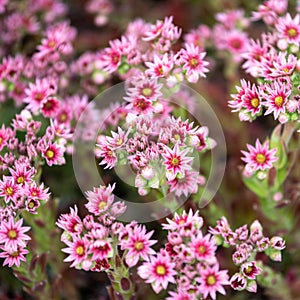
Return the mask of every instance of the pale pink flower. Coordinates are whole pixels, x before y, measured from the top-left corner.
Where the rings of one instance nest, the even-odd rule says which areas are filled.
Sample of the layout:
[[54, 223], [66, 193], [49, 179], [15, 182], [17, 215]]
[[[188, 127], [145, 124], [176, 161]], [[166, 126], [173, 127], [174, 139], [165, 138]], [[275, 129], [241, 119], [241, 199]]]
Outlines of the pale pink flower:
[[265, 171], [263, 170], [272, 168], [273, 163], [279, 159], [275, 156], [275, 154], [277, 150], [276, 148], [272, 149], [269, 149], [269, 142], [267, 141], [262, 145], [259, 141], [257, 138], [256, 143], [254, 148], [252, 145], [247, 144], [247, 149], [248, 147], [249, 152], [244, 151], [240, 151], [246, 156], [241, 159], [248, 164], [246, 165], [248, 166], [255, 171], [260, 170]]

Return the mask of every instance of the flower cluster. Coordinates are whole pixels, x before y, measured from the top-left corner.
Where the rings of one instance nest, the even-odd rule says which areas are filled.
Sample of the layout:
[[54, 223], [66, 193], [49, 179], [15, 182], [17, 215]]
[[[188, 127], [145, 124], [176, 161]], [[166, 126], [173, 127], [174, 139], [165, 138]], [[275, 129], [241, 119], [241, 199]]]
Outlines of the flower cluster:
[[222, 219], [218, 221], [216, 227], [210, 227], [209, 232], [214, 235], [217, 244], [226, 247], [235, 246], [235, 251], [232, 256], [233, 263], [239, 267], [239, 272], [236, 273], [231, 277], [230, 282], [232, 288], [240, 291], [246, 289], [251, 292], [256, 292], [257, 288], [256, 277], [262, 273], [263, 269], [263, 263], [256, 258], [258, 253], [264, 253], [275, 261], [281, 261], [281, 252], [285, 247], [285, 242], [281, 237], [275, 236], [270, 239], [263, 235], [263, 229], [259, 221], [255, 220], [250, 227], [250, 231], [248, 230], [247, 225], [245, 225], [233, 231], [230, 227], [226, 218], [222, 216]]
[[277, 120], [281, 123], [285, 123], [289, 121], [297, 121], [299, 118], [299, 63], [298, 58], [300, 35], [300, 17], [298, 13], [293, 19], [289, 13], [285, 13], [287, 5], [287, 1], [266, 1], [252, 17], [256, 20], [262, 18], [270, 27], [271, 32], [262, 34], [261, 40], [250, 40], [247, 49], [244, 50], [242, 56], [244, 60], [243, 67], [247, 73], [257, 79], [257, 84], [252, 84], [242, 78], [241, 85], [236, 87], [237, 93], [232, 95], [232, 99], [229, 103], [229, 107], [235, 112], [239, 112], [239, 117], [241, 121], [252, 121], [262, 114], [267, 115], [272, 114], [275, 120]]
[[169, 283], [176, 283], [176, 291], [169, 291], [170, 296], [166, 299], [198, 299], [207, 298], [208, 294], [212, 299], [216, 299], [216, 293], [225, 294], [224, 285], [229, 285], [229, 277], [226, 270], [219, 270], [219, 263], [216, 256], [217, 247], [214, 238], [209, 234], [204, 235], [201, 230], [203, 223], [203, 219], [199, 216], [199, 212], [194, 213], [190, 210], [188, 214], [184, 211], [181, 215], [175, 214], [173, 220], [167, 219], [168, 223], [163, 225], [163, 229], [168, 230], [168, 241], [164, 249], [162, 249], [155, 256], [151, 257], [149, 262], [145, 262], [138, 269], [138, 273], [147, 283], [151, 283], [153, 289], [157, 294], [163, 289], [167, 289]]
[[69, 255], [65, 260], [67, 262], [72, 262], [71, 266], [80, 269], [95, 271], [101, 271], [116, 268], [115, 264], [116, 258], [122, 256], [127, 266], [132, 267], [136, 265], [140, 259], [144, 260], [148, 260], [150, 255], [156, 252], [150, 247], [157, 242], [151, 239], [153, 231], [147, 233], [145, 227], [133, 221], [125, 226], [115, 219], [126, 211], [126, 205], [122, 202], [114, 202], [114, 197], [113, 192], [115, 185], [107, 187], [101, 186], [87, 192], [88, 203], [85, 205], [89, 213], [82, 220], [78, 215], [77, 207], [71, 209], [71, 213], [61, 215], [57, 223], [58, 226], [64, 230], [61, 240], [68, 246], [62, 250]]
[[149, 192], [151, 188], [163, 190], [163, 193], [170, 192], [174, 192], [176, 196], [187, 195], [191, 193], [196, 193], [198, 189], [198, 185], [203, 185], [205, 181], [204, 177], [200, 175], [193, 165], [195, 154], [205, 152], [215, 146], [215, 142], [208, 136], [208, 128], [204, 126], [194, 126], [193, 122], [186, 121], [182, 121], [180, 117], [176, 118], [171, 114], [172, 108], [168, 100], [164, 100], [161, 90], [163, 85], [157, 83], [157, 80], [143, 78], [142, 80], [136, 81], [134, 86], [129, 88], [125, 100], [129, 103], [125, 106], [126, 118], [123, 128], [119, 127], [117, 132], [111, 132], [111, 136], [107, 136], [101, 135], [99, 138], [96, 153], [101, 160], [100, 165], [104, 165], [107, 168], [112, 168], [119, 164], [129, 164], [136, 171], [135, 186], [138, 187], [139, 194], [145, 195]]

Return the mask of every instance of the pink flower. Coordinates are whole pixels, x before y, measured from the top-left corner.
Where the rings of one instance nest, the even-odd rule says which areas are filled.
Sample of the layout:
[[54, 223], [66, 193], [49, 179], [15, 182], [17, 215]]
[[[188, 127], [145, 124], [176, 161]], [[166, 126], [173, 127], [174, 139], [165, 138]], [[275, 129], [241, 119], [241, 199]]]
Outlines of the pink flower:
[[2, 124], [2, 126], [0, 130], [0, 152], [7, 144], [7, 142], [10, 137], [10, 135], [8, 129], [5, 128], [4, 124]]
[[59, 110], [60, 106], [59, 100], [57, 98], [53, 97], [49, 97], [42, 103], [41, 107], [41, 111], [43, 115], [43, 116], [47, 117], [52, 118], [56, 116]]
[[3, 180], [0, 180], [0, 197], [4, 197], [5, 202], [7, 203], [10, 201], [16, 202], [17, 199], [20, 195], [20, 189], [18, 185], [19, 184], [16, 184], [13, 177], [3, 176]]
[[187, 196], [192, 193], [197, 193], [199, 185], [203, 185], [205, 182], [204, 176], [200, 176], [198, 172], [191, 171], [187, 169], [184, 173], [184, 177], [177, 178], [177, 177], [172, 180], [166, 182], [169, 186], [170, 184], [170, 192], [175, 192], [175, 195], [179, 197], [183, 195]]
[[253, 262], [248, 262], [244, 263], [241, 267], [241, 270], [244, 276], [249, 279], [252, 280], [254, 280], [258, 274], [259, 275], [262, 271], [262, 269], [258, 267], [257, 266], [255, 261], [251, 261]]
[[29, 183], [32, 181], [35, 171], [34, 169], [29, 167], [28, 164], [22, 164], [16, 163], [15, 165], [15, 169], [11, 168], [10, 167], [10, 172], [15, 182], [20, 185], [24, 185], [25, 183]]
[[107, 187], [103, 186], [97, 187], [99, 188], [93, 188], [93, 191], [90, 191], [86, 192], [88, 203], [85, 205], [89, 212], [96, 215], [99, 215], [108, 210], [109, 208], [112, 204], [114, 200], [114, 196], [112, 193], [115, 187], [115, 184], [111, 185], [113, 186], [109, 185]]
[[200, 76], [202, 77], [206, 77], [205, 73], [209, 70], [205, 67], [209, 64], [208, 62], [204, 60], [204, 58], [206, 54], [205, 52], [201, 52], [200, 48], [192, 44], [187, 44], [185, 45], [186, 49], [181, 49], [181, 50], [177, 55], [179, 64], [183, 64], [183, 68], [186, 72], [186, 76], [187, 80], [193, 83], [197, 82]]
[[287, 39], [289, 43], [293, 43], [297, 45], [299, 44], [300, 40], [300, 15], [298, 14], [296, 15], [294, 19], [293, 20], [291, 16], [289, 13], [284, 17], [279, 18], [277, 23], [276, 24], [276, 30], [277, 28], [279, 34], [279, 38]]
[[113, 252], [111, 244], [107, 241], [103, 240], [94, 240], [90, 245], [90, 251], [93, 255], [91, 260], [104, 259], [112, 256], [112, 252]]
[[154, 57], [153, 62], [145, 62], [145, 64], [148, 68], [145, 73], [146, 75], [154, 77], [166, 77], [169, 73], [171, 69], [172, 69], [174, 64], [173, 62], [173, 58], [168, 56], [167, 52], [166, 54], [165, 54], [161, 57], [155, 54]]
[[15, 224], [14, 222], [14, 218], [13, 217], [9, 217], [8, 221], [2, 221], [0, 227], [0, 244], [4, 243], [4, 247], [6, 248], [10, 248], [17, 249], [19, 245], [20, 246], [25, 247], [28, 240], [32, 239], [27, 235], [24, 233], [30, 230], [30, 227], [24, 226], [22, 226], [23, 220], [23, 219], [18, 220]]
[[27, 96], [24, 100], [25, 103], [28, 103], [27, 109], [28, 109], [35, 113], [39, 111], [43, 104], [46, 100], [48, 96], [53, 95], [55, 91], [55, 87], [53, 87], [53, 83], [47, 79], [45, 78], [41, 80], [39, 79], [36, 80], [35, 84], [31, 83], [29, 83], [29, 88], [25, 89], [26, 96]]
[[158, 241], [150, 239], [153, 233], [153, 231], [146, 233], [146, 228], [143, 226], [135, 226], [133, 230], [129, 234], [128, 239], [124, 241], [121, 241], [121, 246], [122, 250], [128, 249], [129, 250], [127, 254], [125, 259], [128, 266], [132, 267], [136, 265], [141, 257], [143, 260], [148, 261], [150, 255], [154, 255], [156, 252], [150, 247]]
[[272, 149], [269, 150], [269, 143], [267, 140], [262, 146], [258, 139], [257, 138], [256, 143], [254, 148], [252, 145], [247, 144], [247, 149], [248, 147], [249, 152], [244, 151], [240, 151], [246, 156], [241, 159], [248, 164], [245, 166], [250, 168], [254, 170], [255, 171], [260, 170], [265, 171], [263, 170], [272, 168], [273, 163], [279, 159], [275, 156], [275, 154], [277, 150], [276, 148]]
[[0, 247], [0, 250], [1, 248], [2, 252], [0, 252], [0, 258], [4, 258], [3, 266], [7, 265], [10, 267], [12, 267], [14, 265], [19, 268], [21, 261], [26, 261], [24, 254], [25, 256], [28, 252], [29, 251], [21, 246], [17, 246], [16, 248], [12, 248], [8, 247], [9, 248], [4, 247]]
[[138, 268], [138, 274], [141, 278], [145, 279], [146, 283], [151, 283], [153, 290], [158, 294], [162, 289], [166, 290], [169, 283], [175, 283], [175, 279], [176, 271], [174, 270], [175, 266], [175, 263], [171, 262], [171, 260], [167, 253], [163, 251], [160, 251], [155, 258], [155, 256], [151, 256], [149, 262], [145, 262], [143, 265]]
[[177, 143], [172, 150], [167, 146], [162, 147], [164, 151], [161, 156], [165, 159], [163, 163], [166, 167], [166, 176], [168, 180], [172, 180], [176, 178], [177, 175], [184, 176], [185, 171], [190, 170], [191, 170], [191, 166], [190, 164], [194, 158], [185, 156], [189, 153], [189, 149], [180, 150], [179, 146]]
[[48, 201], [50, 196], [50, 195], [48, 192], [49, 188], [44, 189], [44, 183], [38, 186], [36, 182], [32, 182], [31, 184], [25, 184], [24, 190], [28, 198], [37, 199], [45, 201]]
[[241, 291], [245, 289], [247, 285], [247, 281], [245, 277], [239, 273], [235, 273], [230, 280], [231, 287], [235, 290]]
[[277, 82], [275, 81], [273, 84], [265, 86], [266, 90], [267, 91], [263, 94], [266, 100], [263, 104], [267, 107], [267, 112], [266, 110], [265, 115], [272, 113], [273, 113], [275, 119], [277, 119], [280, 113], [284, 113], [285, 111], [285, 104], [287, 103], [289, 95], [291, 94], [291, 89], [286, 86], [286, 84]]
[[56, 225], [66, 231], [71, 234], [79, 234], [81, 233], [83, 229], [83, 225], [81, 220], [79, 216], [78, 215], [78, 210], [76, 205], [75, 208], [70, 208], [70, 211], [72, 211], [68, 214], [64, 214], [60, 216], [58, 222], [57, 220]]
[[285, 241], [280, 237], [276, 236], [271, 238], [270, 243], [271, 247], [277, 250], [281, 250], [285, 249], [286, 245], [285, 247]]
[[190, 245], [191, 251], [196, 259], [214, 263], [216, 259], [215, 257], [215, 253], [217, 248], [214, 238], [209, 234], [208, 234], [203, 237], [203, 236], [200, 230], [197, 236], [192, 235]]
[[197, 230], [201, 229], [201, 228], [203, 224], [203, 218], [199, 215], [199, 211], [194, 212], [190, 209], [189, 213], [187, 214], [185, 210], [181, 215], [176, 214], [175, 212], [174, 217], [172, 220], [168, 218], [166, 219], [168, 223], [169, 224], [163, 224], [163, 229], [173, 231], [180, 231], [178, 232], [190, 230], [193, 228], [197, 229]]
[[229, 284], [227, 270], [223, 270], [219, 271], [219, 267], [217, 263], [213, 267], [209, 267], [209, 266], [201, 272], [201, 276], [197, 281], [201, 284], [198, 288], [198, 290], [203, 296], [205, 298], [209, 295], [214, 300], [216, 299], [216, 292], [218, 292], [224, 295], [226, 294], [225, 290], [223, 286], [223, 285], [227, 285]]
[[71, 262], [73, 263], [69, 266], [72, 267], [79, 267], [79, 266], [87, 257], [87, 252], [89, 244], [89, 243], [86, 237], [81, 238], [74, 236], [72, 241], [65, 240], [66, 245], [67, 243], [68, 248], [63, 248], [62, 251], [69, 254], [69, 256], [63, 260], [66, 262]]
[[42, 155], [46, 160], [46, 161], [49, 166], [56, 165], [60, 165], [65, 164], [64, 151], [65, 153], [65, 147], [56, 143], [49, 143], [49, 144], [42, 148]]
[[197, 297], [192, 294], [191, 294], [187, 291], [177, 290], [179, 291], [175, 292], [170, 291], [169, 294], [170, 296], [165, 299], [167, 300], [195, 300], [196, 298]]

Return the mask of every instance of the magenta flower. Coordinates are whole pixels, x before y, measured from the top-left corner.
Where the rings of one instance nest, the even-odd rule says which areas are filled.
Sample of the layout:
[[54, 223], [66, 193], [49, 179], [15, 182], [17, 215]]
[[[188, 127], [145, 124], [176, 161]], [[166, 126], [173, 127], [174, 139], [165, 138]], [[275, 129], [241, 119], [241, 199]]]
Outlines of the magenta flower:
[[179, 146], [180, 145], [176, 144], [173, 149], [168, 148], [170, 147], [164, 146], [162, 156], [164, 158], [164, 162], [163, 162], [166, 167], [166, 176], [169, 180], [173, 180], [178, 175], [184, 176], [184, 172], [188, 170], [191, 170], [191, 166], [190, 164], [194, 158], [185, 156], [189, 153], [189, 149], [180, 150]]
[[248, 147], [249, 152], [244, 151], [240, 151], [246, 156], [241, 159], [248, 164], [245, 166], [248, 167], [253, 170], [255, 171], [260, 170], [265, 171], [263, 170], [272, 168], [273, 163], [279, 159], [275, 156], [275, 154], [277, 150], [276, 148], [272, 149], [269, 150], [269, 143], [267, 140], [262, 146], [258, 139], [257, 138], [256, 143], [254, 148], [252, 145], [247, 144], [247, 149]]
[[235, 273], [230, 280], [231, 287], [235, 290], [241, 291], [245, 289], [247, 285], [247, 281], [245, 277], [239, 273]]
[[30, 227], [24, 226], [22, 226], [23, 222], [23, 219], [18, 220], [15, 224], [13, 217], [9, 217], [8, 221], [2, 221], [0, 225], [0, 244], [4, 244], [5, 249], [6, 248], [10, 248], [17, 249], [19, 245], [20, 246], [25, 247], [28, 240], [32, 239], [27, 235], [24, 233], [30, 230]]
[[19, 268], [21, 261], [26, 261], [24, 254], [25, 256], [28, 252], [29, 251], [21, 246], [17, 246], [16, 248], [12, 248], [8, 247], [9, 248], [4, 247], [0, 247], [0, 250], [1, 248], [2, 252], [0, 252], [0, 258], [4, 258], [3, 266], [7, 265], [10, 267], [12, 267], [14, 265]]
[[166, 290], [169, 283], [175, 283], [175, 279], [176, 271], [174, 270], [175, 266], [175, 263], [171, 262], [171, 260], [167, 253], [163, 251], [160, 251], [155, 258], [155, 256], [150, 256], [150, 262], [146, 262], [138, 268], [138, 275], [142, 278], [146, 280], [146, 283], [151, 283], [153, 290], [158, 294], [162, 289]]
[[198, 290], [203, 296], [205, 298], [209, 295], [214, 300], [216, 299], [216, 292], [218, 292], [224, 295], [226, 294], [225, 290], [223, 286], [224, 285], [229, 285], [229, 278], [227, 273], [228, 271], [227, 270], [223, 270], [219, 271], [219, 266], [220, 265], [216, 264], [214, 266], [210, 267], [209, 266], [201, 272], [201, 277], [196, 280], [201, 284], [198, 288]]
[[248, 262], [244, 263], [241, 267], [241, 270], [244, 276], [249, 279], [254, 280], [258, 274], [259, 275], [262, 271], [262, 269], [257, 266], [255, 261], [250, 261], [252, 262]]

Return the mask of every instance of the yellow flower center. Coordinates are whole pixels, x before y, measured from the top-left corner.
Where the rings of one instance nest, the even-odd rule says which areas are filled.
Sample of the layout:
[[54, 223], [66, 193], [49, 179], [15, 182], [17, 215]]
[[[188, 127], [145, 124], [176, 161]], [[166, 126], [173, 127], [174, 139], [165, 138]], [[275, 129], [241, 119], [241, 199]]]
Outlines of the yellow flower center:
[[257, 108], [259, 106], [259, 102], [260, 103], [258, 98], [253, 98], [252, 100], [251, 98], [250, 104], [251, 102], [251, 106], [254, 108]]
[[24, 183], [25, 181], [25, 180], [24, 176], [19, 176], [17, 179], [17, 183], [20, 184]]
[[179, 164], [179, 159], [177, 157], [173, 157], [171, 161], [172, 166], [178, 166]]
[[77, 246], [75, 251], [77, 252], [75, 253], [81, 256], [84, 254], [84, 247], [80, 245], [81, 246]]
[[123, 141], [123, 140], [124, 139], [121, 138], [117, 139], [116, 143], [118, 146], [122, 145]]
[[59, 121], [61, 122], [65, 122], [67, 119], [67, 114], [63, 113], [59, 116]]
[[150, 88], [143, 88], [142, 90], [142, 94], [145, 96], [150, 96], [152, 93], [152, 89]]
[[103, 209], [107, 206], [107, 202], [103, 201], [100, 201], [98, 207], [101, 211]]
[[206, 281], [208, 285], [214, 285], [216, 283], [216, 279], [214, 275], [210, 275], [208, 276]]
[[191, 58], [189, 62], [191, 67], [196, 67], [198, 64], [198, 60], [195, 58]]
[[159, 275], [165, 275], [166, 274], [166, 270], [165, 266], [161, 265], [158, 265], [156, 268], [156, 273]]
[[197, 248], [199, 249], [197, 249], [199, 254], [203, 254], [206, 253], [206, 247], [203, 245], [202, 245]]
[[253, 269], [251, 266], [249, 266], [245, 269], [244, 270], [245, 274], [251, 274]]
[[28, 206], [28, 207], [32, 209], [32, 207], [33, 209], [35, 205], [33, 201], [31, 201]]
[[14, 229], [8, 231], [8, 237], [11, 239], [15, 239], [17, 237], [17, 233], [16, 230], [12, 230]]
[[286, 67], [284, 68], [283, 69], [284, 74], [285, 73], [289, 73], [290, 69]]
[[260, 153], [259, 152], [256, 156], [256, 161], [261, 164], [263, 164], [266, 160], [266, 156], [264, 154]]
[[3, 140], [2, 136], [1, 138], [0, 136], [0, 146], [2, 144]]
[[50, 159], [52, 159], [53, 158], [55, 154], [53, 150], [47, 150], [46, 153], [46, 157]]
[[134, 247], [135, 249], [139, 251], [143, 249], [144, 248], [144, 244], [142, 242], [138, 241], [139, 242], [135, 242]]
[[294, 38], [292, 37], [296, 37], [297, 36], [297, 32], [296, 29], [292, 28], [290, 28], [287, 32], [288, 36]]
[[5, 190], [6, 194], [10, 196], [13, 194], [13, 188], [11, 187], [7, 187]]
[[284, 101], [282, 96], [277, 96], [274, 101], [277, 106], [282, 106]]

